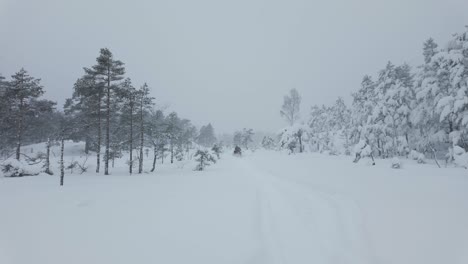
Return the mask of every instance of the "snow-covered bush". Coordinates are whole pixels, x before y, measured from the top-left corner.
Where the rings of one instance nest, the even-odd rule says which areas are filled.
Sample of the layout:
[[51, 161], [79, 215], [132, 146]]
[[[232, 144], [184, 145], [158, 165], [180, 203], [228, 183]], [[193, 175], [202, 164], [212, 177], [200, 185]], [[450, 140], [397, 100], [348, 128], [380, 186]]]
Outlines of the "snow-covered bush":
[[363, 140], [362, 140], [355, 145], [354, 149], [355, 157], [354, 162], [357, 163], [361, 158], [366, 157], [371, 157], [372, 161], [372, 165], [375, 165], [374, 159], [373, 159], [371, 146], [368, 144]]
[[415, 160], [419, 163], [422, 164], [426, 163], [426, 159], [424, 154], [419, 152], [415, 150], [411, 150], [409, 154], [409, 158]]
[[276, 148], [276, 143], [274, 139], [268, 136], [264, 136], [263, 140], [262, 140], [261, 144], [263, 148], [268, 150], [272, 150]]
[[296, 125], [289, 126], [283, 129], [279, 133], [280, 140], [279, 144], [281, 148], [288, 149], [290, 153], [294, 153], [298, 152], [301, 153], [305, 151], [305, 146], [309, 139], [309, 129], [306, 125], [302, 124], [294, 124]]
[[453, 149], [453, 161], [457, 166], [465, 168], [468, 168], [468, 153], [462, 148], [458, 146], [455, 146]]
[[395, 169], [397, 169], [401, 168], [401, 163], [399, 159], [400, 158], [394, 157], [391, 161], [391, 167]]
[[198, 163], [195, 169], [195, 170], [199, 171], [203, 171], [207, 165], [208, 166], [212, 164], [212, 163], [216, 163], [216, 159], [210, 154], [208, 150], [197, 150], [196, 154], [195, 155], [196, 159], [195, 159]]
[[7, 159], [0, 165], [4, 176], [7, 177], [13, 177], [32, 176], [40, 174], [42, 171], [42, 165], [38, 163], [39, 164], [35, 164], [31, 165], [27, 163], [24, 161], [19, 161], [15, 159]]

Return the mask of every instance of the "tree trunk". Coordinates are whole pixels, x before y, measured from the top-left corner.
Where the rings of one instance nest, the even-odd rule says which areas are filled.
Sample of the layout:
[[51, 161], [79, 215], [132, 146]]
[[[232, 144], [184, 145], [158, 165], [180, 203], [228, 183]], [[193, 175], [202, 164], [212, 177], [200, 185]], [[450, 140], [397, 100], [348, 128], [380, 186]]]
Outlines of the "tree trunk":
[[50, 147], [51, 145], [50, 140], [49, 138], [46, 144], [46, 156], [45, 169], [45, 173], [50, 174], [48, 175], [52, 175], [52, 172], [50, 170]]
[[110, 144], [110, 76], [108, 76], [107, 96], [106, 101], [106, 140], [105, 145], [106, 143], [105, 158], [105, 170], [104, 174], [109, 176], [109, 164]]
[[382, 157], [382, 153], [380, 145], [380, 139], [377, 139], [377, 142], [378, 154], [381, 158]]
[[61, 174], [60, 179], [60, 186], [63, 186], [64, 184], [64, 152], [64, 138], [62, 135], [61, 142], [61, 148], [60, 165]]
[[100, 167], [100, 160], [101, 142], [102, 133], [101, 124], [101, 95], [99, 95], [98, 112], [98, 138], [96, 154], [97, 154], [96, 173], [99, 173]]
[[129, 171], [130, 175], [132, 174], [133, 166], [133, 102], [130, 102], [130, 143], [130, 156]]
[[151, 171], [152, 173], [155, 169], [157, 158], [157, 149], [155, 144], [154, 149], [154, 155], [152, 167]]
[[17, 140], [16, 155], [16, 159], [19, 160], [20, 160], [21, 148], [22, 139], [23, 127], [23, 116], [24, 100], [21, 98], [20, 102], [19, 113], [17, 128]]
[[143, 99], [141, 100], [140, 109], [140, 147], [139, 166], [139, 174], [141, 174], [143, 170], [143, 155], [144, 139], [144, 135], [143, 116]]
[[89, 150], [90, 140], [88, 136], [87, 136], [85, 140], [85, 148], [84, 150], [85, 154], [89, 154]]
[[435, 161], [435, 162], [440, 169], [441, 167], [437, 159], [436, 152], [434, 148], [432, 146], [431, 148], [433, 155], [433, 157]]
[[171, 164], [173, 164], [174, 150], [173, 144], [171, 141]]
[[302, 135], [300, 135], [299, 138], [300, 152], [301, 154], [303, 152], [302, 139]]

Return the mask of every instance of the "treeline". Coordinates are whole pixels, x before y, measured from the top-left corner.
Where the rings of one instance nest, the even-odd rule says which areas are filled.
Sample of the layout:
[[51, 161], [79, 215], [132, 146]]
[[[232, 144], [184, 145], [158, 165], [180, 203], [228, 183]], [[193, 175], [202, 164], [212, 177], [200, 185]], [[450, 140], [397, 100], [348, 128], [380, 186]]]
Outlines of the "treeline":
[[[298, 151], [299, 134], [306, 132], [305, 139], [312, 150], [329, 152], [333, 154], [346, 154], [362, 152], [371, 155], [385, 158], [408, 155], [412, 150], [435, 157], [439, 153], [446, 154], [447, 161], [455, 160], [456, 156], [465, 155], [468, 148], [468, 31], [461, 34], [455, 34], [449, 42], [441, 48], [431, 38], [423, 43], [424, 64], [411, 68], [408, 64], [396, 65], [390, 62], [375, 76], [364, 76], [359, 90], [352, 94], [352, 105], [348, 107], [340, 97], [332, 106], [312, 106], [309, 120], [303, 124], [294, 124], [282, 131], [280, 143], [284, 147], [291, 146], [292, 151]], [[281, 114], [290, 122], [295, 117], [291, 109], [294, 105], [293, 92], [285, 100]]]
[[0, 127], [1, 131], [0, 144], [3, 158], [11, 157], [14, 151], [14, 158], [19, 161], [23, 157], [32, 160], [22, 150], [22, 145], [47, 142], [46, 171], [50, 171], [49, 166], [49, 157], [50, 147], [57, 142], [64, 144], [65, 140], [81, 141], [85, 143], [84, 154], [96, 154], [96, 173], [103, 171], [107, 176], [115, 159], [121, 158], [128, 153], [128, 161], [129, 173], [137, 172], [142, 174], [145, 154], [148, 158], [148, 150], [152, 148], [152, 171], [154, 171], [158, 158], [162, 163], [167, 155], [171, 163], [188, 157], [189, 151], [196, 144], [211, 148], [217, 141], [212, 125], [203, 126], [200, 131], [188, 119], [180, 118], [175, 111], [167, 114], [155, 106], [155, 98], [150, 96], [150, 86], [145, 83], [139, 86], [134, 85], [131, 79], [125, 76], [125, 68], [124, 63], [116, 59], [108, 49], [101, 49], [95, 64], [84, 68], [82, 76], [78, 78], [73, 87], [73, 96], [66, 100], [63, 110], [57, 110], [56, 103], [42, 98], [44, 91], [39, 79], [33, 78], [23, 68], [9, 79], [0, 76]]

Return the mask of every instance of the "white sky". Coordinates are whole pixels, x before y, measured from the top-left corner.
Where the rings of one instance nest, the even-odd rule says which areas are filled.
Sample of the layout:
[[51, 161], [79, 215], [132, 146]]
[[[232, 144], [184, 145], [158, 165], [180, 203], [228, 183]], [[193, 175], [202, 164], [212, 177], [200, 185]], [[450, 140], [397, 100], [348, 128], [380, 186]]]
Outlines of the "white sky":
[[62, 105], [65, 99], [71, 96], [73, 84], [82, 73], [82, 67], [94, 64], [100, 48], [107, 47], [126, 64], [128, 75], [137, 86], [147, 81], [159, 104], [167, 104], [181, 116], [190, 118], [197, 126], [211, 121], [217, 132], [226, 132], [247, 127], [262, 130], [276, 131], [286, 123], [278, 116], [283, 95], [294, 86], [303, 96], [303, 116], [307, 116], [311, 104], [331, 103], [340, 95], [350, 102], [350, 93], [358, 88], [364, 74], [375, 74], [390, 60], [396, 64], [407, 62], [414, 66], [422, 61], [421, 48], [424, 40], [432, 36], [440, 44], [444, 44], [453, 33], [463, 31], [468, 23], [468, 0], [396, 0], [388, 1], [368, 0], [312, 1], [239, 0], [233, 1], [211, 0], [122, 1], [112, 0], [68, 0], [0, 0], [0, 73], [8, 77], [23, 66], [34, 76], [41, 78], [46, 90], [46, 96]]

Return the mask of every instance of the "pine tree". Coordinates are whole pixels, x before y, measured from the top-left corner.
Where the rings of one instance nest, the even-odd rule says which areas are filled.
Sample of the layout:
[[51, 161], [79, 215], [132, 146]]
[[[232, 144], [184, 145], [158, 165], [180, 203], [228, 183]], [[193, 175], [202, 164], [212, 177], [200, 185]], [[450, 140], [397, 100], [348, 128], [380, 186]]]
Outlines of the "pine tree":
[[144, 141], [145, 129], [147, 125], [145, 121], [145, 117], [153, 104], [153, 98], [149, 96], [149, 89], [147, 84], [146, 83], [138, 90], [137, 97], [137, 101], [139, 109], [139, 114], [138, 112], [139, 117], [140, 133], [140, 142], [139, 169], [139, 173], [141, 174], [143, 170], [143, 155]]
[[124, 80], [121, 86], [120, 93], [119, 97], [121, 97], [123, 102], [122, 107], [121, 122], [123, 126], [128, 129], [122, 129], [128, 134], [129, 156], [129, 173], [132, 174], [133, 172], [133, 164], [134, 134], [133, 130], [134, 128], [134, 119], [136, 115], [136, 110], [137, 90], [133, 86], [130, 79], [128, 78]]
[[111, 103], [116, 91], [119, 86], [115, 82], [122, 80], [125, 73], [124, 63], [118, 60], [115, 60], [112, 53], [106, 48], [100, 49], [100, 55], [96, 60], [97, 64], [93, 66], [89, 69], [85, 68], [86, 73], [90, 75], [95, 77], [98, 83], [104, 87], [105, 101], [106, 116], [105, 135], [106, 133], [105, 144], [106, 149], [105, 152], [105, 170], [104, 174], [107, 175], [109, 174], [110, 141], [111, 115]]
[[150, 132], [149, 137], [153, 147], [153, 162], [151, 172], [155, 170], [158, 154], [162, 152], [161, 150], [165, 148], [166, 140], [164, 131], [165, 121], [164, 113], [160, 110], [158, 110], [151, 112], [150, 123], [149, 122], [150, 128]]
[[214, 130], [214, 129], [210, 122], [208, 125], [204, 126], [201, 127], [200, 130], [198, 138], [198, 144], [199, 144], [205, 147], [210, 147], [217, 141]]
[[212, 163], [216, 163], [216, 159], [210, 154], [208, 150], [197, 150], [196, 155], [195, 153], [196, 160], [198, 163], [198, 164], [195, 169], [195, 170], [202, 171], [206, 168], [204, 167], [211, 165]]
[[182, 131], [180, 125], [180, 120], [176, 113], [172, 112], [167, 116], [166, 121], [166, 133], [168, 137], [169, 141], [170, 158], [170, 162], [173, 163], [174, 159], [175, 149], [177, 143], [181, 135]]
[[83, 140], [85, 143], [85, 153], [89, 153], [89, 149], [96, 151], [96, 173], [99, 173], [101, 157], [102, 127], [102, 113], [103, 115], [102, 103], [104, 95], [104, 87], [102, 84], [98, 83], [95, 76], [89, 74], [85, 74], [75, 82], [73, 96], [67, 100], [64, 106], [65, 112], [67, 115], [72, 116], [77, 123], [75, 126], [77, 129], [75, 134], [71, 136], [72, 139], [77, 140]]
[[43, 88], [40, 84], [40, 79], [37, 79], [29, 75], [27, 71], [22, 68], [20, 71], [12, 75], [12, 79], [8, 84], [4, 95], [10, 103], [9, 105], [10, 109], [11, 119], [15, 127], [16, 153], [16, 159], [20, 161], [21, 147], [24, 140], [23, 136], [31, 126], [27, 126], [35, 119], [37, 119], [38, 115], [44, 113], [51, 112], [55, 104], [53, 102], [45, 100], [38, 100], [44, 93]]

